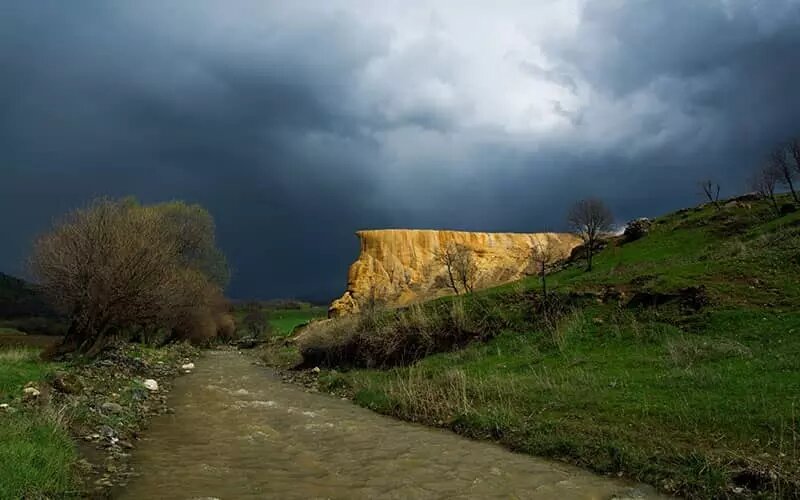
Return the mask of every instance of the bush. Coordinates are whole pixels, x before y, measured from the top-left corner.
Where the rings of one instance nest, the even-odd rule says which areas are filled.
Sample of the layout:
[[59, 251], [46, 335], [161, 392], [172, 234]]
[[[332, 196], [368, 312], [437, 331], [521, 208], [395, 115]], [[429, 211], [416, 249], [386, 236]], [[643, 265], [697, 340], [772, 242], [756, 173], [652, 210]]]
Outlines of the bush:
[[628, 223], [624, 232], [625, 241], [628, 242], [634, 241], [640, 239], [648, 234], [652, 225], [652, 221], [647, 218], [639, 218]]
[[[227, 281], [228, 269], [224, 257], [215, 245], [213, 219], [202, 207], [176, 202], [145, 207], [130, 199], [120, 200], [99, 199], [86, 207], [70, 213], [50, 231], [37, 239], [30, 264], [44, 294], [58, 311], [69, 318], [69, 327], [60, 350], [64, 353], [74, 351], [91, 356], [96, 355], [112, 339], [127, 338], [135, 332], [173, 328], [184, 338], [215, 336], [217, 331], [216, 314], [223, 310], [222, 288]], [[198, 332], [187, 331], [188, 325], [197, 326]], [[226, 321], [223, 330], [229, 329]]]
[[480, 306], [480, 301], [475, 300], [467, 302], [458, 299], [431, 306], [413, 306], [406, 309], [391, 311], [380, 311], [331, 319], [310, 324], [296, 340], [305, 367], [322, 366], [383, 367], [409, 364], [429, 354], [451, 350], [477, 339], [486, 339], [491, 333], [499, 329], [490, 327], [496, 318], [486, 314], [486, 310]]
[[221, 340], [228, 341], [235, 338], [236, 328], [234, 317], [227, 313], [221, 313], [216, 316], [215, 321], [217, 328], [216, 336]]

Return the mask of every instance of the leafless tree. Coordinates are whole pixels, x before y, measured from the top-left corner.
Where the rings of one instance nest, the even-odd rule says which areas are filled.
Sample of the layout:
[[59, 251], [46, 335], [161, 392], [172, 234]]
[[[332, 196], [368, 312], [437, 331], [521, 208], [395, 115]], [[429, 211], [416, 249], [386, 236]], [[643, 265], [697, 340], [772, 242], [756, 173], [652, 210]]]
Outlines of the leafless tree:
[[32, 272], [42, 290], [52, 303], [70, 319], [70, 326], [61, 347], [61, 352], [76, 351], [91, 356], [99, 352], [111, 338], [124, 335], [134, 329], [172, 328], [180, 319], [199, 309], [210, 310], [216, 307], [222, 295], [219, 287], [209, 282], [206, 275], [184, 258], [181, 242], [175, 236], [176, 230], [157, 207], [144, 207], [132, 200], [115, 200], [101, 199], [82, 209], [75, 210], [49, 232], [37, 239], [30, 262]]
[[773, 164], [764, 164], [755, 172], [751, 180], [751, 188], [758, 193], [764, 198], [770, 201], [771, 205], [775, 211], [776, 215], [780, 215], [780, 212], [775, 195], [776, 187], [781, 178], [781, 173], [775, 169]]
[[270, 328], [269, 316], [265, 309], [259, 305], [254, 306], [256, 307], [250, 307], [245, 315], [242, 319], [242, 326], [254, 337], [262, 337], [269, 332]]
[[374, 278], [370, 281], [370, 285], [366, 296], [360, 307], [362, 313], [363, 313], [368, 317], [373, 317], [381, 308], [381, 302], [379, 285]]
[[613, 221], [613, 215], [609, 209], [602, 200], [596, 199], [584, 199], [575, 203], [570, 210], [567, 219], [568, 223], [578, 236], [583, 240], [586, 251], [587, 263], [587, 271], [591, 271], [594, 251], [597, 244], [602, 234], [608, 232], [612, 229]]
[[720, 193], [720, 185], [716, 183], [709, 179], [698, 182], [705, 197], [709, 202], [714, 204], [719, 210], [720, 207], [719, 201]]
[[547, 289], [546, 278], [547, 266], [553, 263], [557, 255], [549, 237], [543, 234], [542, 238], [535, 240], [532, 245], [530, 258], [540, 278], [541, 282], [543, 298], [547, 300]]
[[475, 263], [473, 250], [463, 245], [457, 245], [456, 250], [456, 258], [453, 264], [453, 271], [456, 279], [461, 285], [465, 293], [471, 293], [474, 289], [477, 272], [477, 264]]
[[436, 260], [444, 266], [447, 272], [448, 283], [455, 293], [459, 294], [458, 282], [456, 277], [456, 273], [455, 269], [459, 258], [459, 248], [454, 242], [450, 242], [443, 247], [441, 247], [434, 254]]
[[793, 181], [797, 174], [790, 164], [789, 155], [789, 151], [790, 147], [781, 145], [771, 151], [769, 158], [769, 165], [778, 177], [778, 181], [788, 187], [795, 202], [800, 202], [797, 194], [795, 190]]
[[794, 166], [796, 171], [800, 174], [800, 138], [796, 138], [789, 141], [788, 146], [789, 151], [794, 161]]
[[477, 272], [477, 266], [474, 259], [473, 251], [468, 247], [451, 241], [435, 252], [435, 259], [446, 268], [447, 276], [448, 286], [457, 294], [463, 293], [471, 293], [474, 289]]

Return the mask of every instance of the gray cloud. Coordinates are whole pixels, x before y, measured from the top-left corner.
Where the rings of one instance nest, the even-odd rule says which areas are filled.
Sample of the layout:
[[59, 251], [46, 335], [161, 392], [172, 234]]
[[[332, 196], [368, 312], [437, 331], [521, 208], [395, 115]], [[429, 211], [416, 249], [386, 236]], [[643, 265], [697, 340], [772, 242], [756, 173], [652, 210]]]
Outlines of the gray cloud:
[[[0, 270], [18, 273], [32, 238], [60, 213], [99, 195], [135, 195], [146, 201], [181, 198], [205, 204], [217, 218], [220, 241], [236, 270], [230, 294], [240, 297], [309, 296], [327, 299], [343, 288], [348, 264], [358, 251], [353, 232], [362, 227], [447, 227], [456, 229], [525, 231], [563, 227], [563, 212], [576, 197], [594, 195], [607, 198], [620, 219], [657, 214], [695, 201], [694, 180], [707, 176], [718, 178], [728, 192], [740, 191], [746, 172], [771, 144], [797, 129], [800, 33], [798, 2], [577, 2], [574, 33], [556, 25], [551, 33], [527, 26], [537, 15], [535, 7], [512, 2], [484, 11], [474, 6], [458, 10], [446, 2], [414, 3], [418, 18], [355, 0], [326, 4], [240, 1], [233, 8], [222, 2], [23, 2], [5, 2], [0, 21], [0, 226], [7, 237], [0, 249]], [[476, 27], [496, 27], [475, 44]], [[558, 5], [542, 1], [541, 12]]]

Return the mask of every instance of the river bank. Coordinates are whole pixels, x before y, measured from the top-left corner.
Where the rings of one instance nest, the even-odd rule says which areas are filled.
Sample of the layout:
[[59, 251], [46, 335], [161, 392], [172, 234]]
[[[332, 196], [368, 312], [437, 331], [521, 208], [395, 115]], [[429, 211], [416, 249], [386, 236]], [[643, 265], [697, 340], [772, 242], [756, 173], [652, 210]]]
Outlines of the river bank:
[[170, 412], [167, 399], [173, 379], [186, 371], [182, 367], [196, 358], [200, 351], [183, 344], [157, 349], [127, 344], [110, 349], [92, 361], [44, 362], [39, 357], [39, 347], [17, 345], [0, 347], [0, 434], [2, 441], [0, 454], [0, 498], [104, 498], [113, 485], [126, 483], [131, 473], [129, 463], [141, 432], [153, 416]]

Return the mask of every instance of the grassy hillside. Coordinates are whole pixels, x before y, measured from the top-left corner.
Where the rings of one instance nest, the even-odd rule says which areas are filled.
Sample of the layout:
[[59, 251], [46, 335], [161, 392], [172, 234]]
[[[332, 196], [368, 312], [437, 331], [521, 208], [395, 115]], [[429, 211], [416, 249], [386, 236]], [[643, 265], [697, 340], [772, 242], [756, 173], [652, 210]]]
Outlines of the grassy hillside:
[[[323, 371], [319, 380], [328, 389], [352, 395], [359, 404], [405, 419], [445, 427], [470, 436], [497, 440], [516, 450], [560, 459], [607, 473], [645, 481], [673, 493], [694, 497], [800, 497], [800, 242], [800, 212], [776, 218], [762, 202], [731, 202], [719, 210], [712, 206], [680, 211], [657, 219], [650, 233], [639, 241], [614, 241], [596, 257], [594, 271], [587, 273], [578, 262], [548, 277], [554, 306], [544, 309], [536, 278], [458, 298], [442, 299], [411, 310], [386, 313], [374, 320], [352, 320], [347, 333], [309, 335], [300, 345], [306, 354], [324, 352], [331, 363], [361, 368], [344, 371]], [[409, 365], [379, 370], [362, 366], [382, 366], [380, 353], [397, 352], [398, 339], [414, 339], [393, 362], [413, 359], [439, 346], [429, 338], [444, 335], [458, 337], [473, 339], [464, 348], [428, 356]]]
[[53, 316], [52, 311], [43, 299], [29, 283], [4, 273], [0, 273], [0, 318], [5, 318], [29, 316]]

